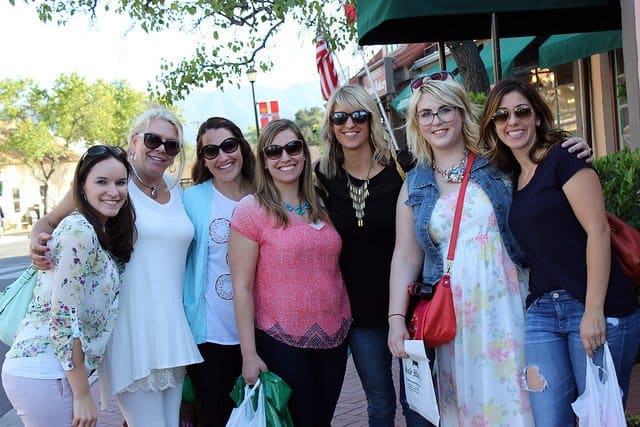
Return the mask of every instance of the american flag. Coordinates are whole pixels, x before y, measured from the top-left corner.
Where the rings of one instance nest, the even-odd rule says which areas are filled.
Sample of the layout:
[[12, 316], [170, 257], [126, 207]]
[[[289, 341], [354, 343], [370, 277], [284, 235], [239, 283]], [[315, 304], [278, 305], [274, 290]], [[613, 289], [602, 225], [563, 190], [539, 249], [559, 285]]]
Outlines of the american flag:
[[332, 56], [323, 37], [318, 34], [316, 46], [316, 57], [317, 67], [320, 78], [320, 83], [322, 95], [325, 100], [328, 100], [332, 93], [338, 86], [338, 76], [334, 64]]

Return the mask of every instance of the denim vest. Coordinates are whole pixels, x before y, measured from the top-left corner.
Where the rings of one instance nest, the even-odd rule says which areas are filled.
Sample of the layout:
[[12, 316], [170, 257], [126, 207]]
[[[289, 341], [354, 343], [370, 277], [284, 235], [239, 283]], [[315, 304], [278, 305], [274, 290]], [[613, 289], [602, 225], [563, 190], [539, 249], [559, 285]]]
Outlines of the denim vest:
[[[407, 174], [408, 200], [404, 203], [413, 209], [415, 231], [417, 239], [425, 254], [423, 265], [422, 278], [423, 283], [435, 283], [440, 279], [444, 271], [443, 258], [433, 242], [429, 233], [429, 226], [432, 213], [439, 196], [439, 190], [433, 174], [433, 170], [429, 167], [417, 166]], [[520, 267], [526, 267], [526, 259], [508, 227], [508, 215], [512, 199], [512, 188], [511, 177], [500, 171], [488, 162], [486, 158], [477, 155], [471, 170], [470, 180], [479, 185], [491, 201], [494, 210], [501, 235], [508, 254], [513, 262]]]

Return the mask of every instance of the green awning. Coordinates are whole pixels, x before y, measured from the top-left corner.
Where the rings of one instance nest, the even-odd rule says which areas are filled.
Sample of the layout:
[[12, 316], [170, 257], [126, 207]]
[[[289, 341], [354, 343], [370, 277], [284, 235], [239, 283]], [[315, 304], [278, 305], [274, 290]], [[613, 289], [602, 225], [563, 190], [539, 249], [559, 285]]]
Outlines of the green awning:
[[606, 31], [602, 32], [583, 33], [556, 35], [549, 37], [539, 48], [539, 66], [545, 68], [572, 62], [579, 59], [589, 57], [596, 54], [622, 47], [622, 40], [621, 31]]
[[[516, 37], [514, 38], [506, 38], [500, 39], [500, 47], [503, 77], [513, 77], [515, 69], [513, 64], [516, 57], [535, 37]], [[487, 71], [490, 83], [493, 84], [493, 51], [491, 42], [488, 42], [480, 52], [480, 56]], [[392, 100], [391, 105], [397, 112], [403, 112], [406, 110], [411, 93], [410, 86], [407, 86]], [[447, 70], [452, 71], [457, 68], [455, 61], [452, 56], [448, 56], [446, 63]], [[439, 70], [439, 64], [437, 63], [421, 74], [427, 75]], [[459, 73], [455, 79], [462, 83]]]
[[491, 14], [495, 13], [498, 20], [497, 32], [499, 37], [507, 37], [549, 34], [573, 33], [581, 31], [600, 31], [621, 29], [621, 11], [620, 0], [539, 0], [517, 1], [491, 0], [449, 0], [445, 2], [410, 0], [356, 0], [358, 38], [361, 45], [480, 39], [490, 38], [491, 32]]

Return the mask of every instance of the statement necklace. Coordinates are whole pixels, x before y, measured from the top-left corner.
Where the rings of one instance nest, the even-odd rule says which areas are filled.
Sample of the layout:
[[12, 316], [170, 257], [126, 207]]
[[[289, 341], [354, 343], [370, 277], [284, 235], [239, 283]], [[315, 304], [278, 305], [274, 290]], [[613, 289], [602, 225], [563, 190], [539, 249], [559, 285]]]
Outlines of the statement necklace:
[[291, 212], [295, 212], [297, 215], [302, 216], [306, 213], [306, 211], [310, 209], [310, 205], [308, 201], [305, 201], [305, 202], [299, 205], [294, 206], [286, 202], [283, 203], [284, 208], [288, 211]]
[[158, 189], [160, 184], [153, 186], [146, 184], [142, 179], [138, 173], [136, 169], [132, 163], [131, 168], [133, 170], [134, 174], [140, 183], [145, 187], [149, 189], [150, 189], [150, 197], [155, 200], [158, 196]]
[[347, 186], [350, 199], [351, 198], [353, 207], [357, 221], [357, 226], [361, 228], [364, 224], [363, 219], [365, 215], [364, 211], [366, 204], [366, 199], [369, 194], [368, 186], [369, 182], [369, 178], [374, 162], [373, 156], [363, 184], [359, 186], [353, 184], [350, 179], [349, 173], [345, 170], [347, 177]]
[[437, 167], [435, 160], [432, 164], [432, 169], [442, 176], [445, 182], [452, 183], [461, 183], [463, 179], [466, 163], [469, 153], [469, 152], [466, 148], [461, 158], [452, 166], [448, 168], [443, 170]]

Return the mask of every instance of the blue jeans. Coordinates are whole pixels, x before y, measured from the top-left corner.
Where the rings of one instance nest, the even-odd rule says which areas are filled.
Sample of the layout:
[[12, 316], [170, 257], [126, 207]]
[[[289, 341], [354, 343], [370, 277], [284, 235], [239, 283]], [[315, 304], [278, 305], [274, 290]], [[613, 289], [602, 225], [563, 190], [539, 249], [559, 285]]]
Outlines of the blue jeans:
[[[365, 393], [368, 405], [368, 419], [370, 427], [393, 427], [396, 409], [396, 397], [392, 372], [392, 356], [387, 346], [388, 328], [352, 328], [348, 340], [354, 363]], [[421, 427], [430, 425], [424, 418], [409, 408], [405, 400], [401, 399], [404, 414], [406, 419], [407, 427]]]
[[[525, 372], [524, 382], [529, 392], [533, 414], [537, 427], [552, 426], [575, 426], [575, 417], [570, 404], [584, 391], [586, 365], [585, 352], [580, 336], [580, 324], [585, 309], [584, 305], [562, 289], [542, 295], [527, 310], [525, 320], [525, 354], [527, 369], [533, 370]], [[636, 312], [630, 316], [619, 318], [606, 317], [606, 338], [614, 363], [619, 384], [624, 393], [623, 404], [625, 403], [632, 369], [640, 341], [640, 314]], [[529, 379], [538, 377], [542, 382], [542, 389], [527, 385], [527, 374]], [[602, 348], [598, 348], [594, 356], [594, 361], [598, 366], [602, 366]]]

